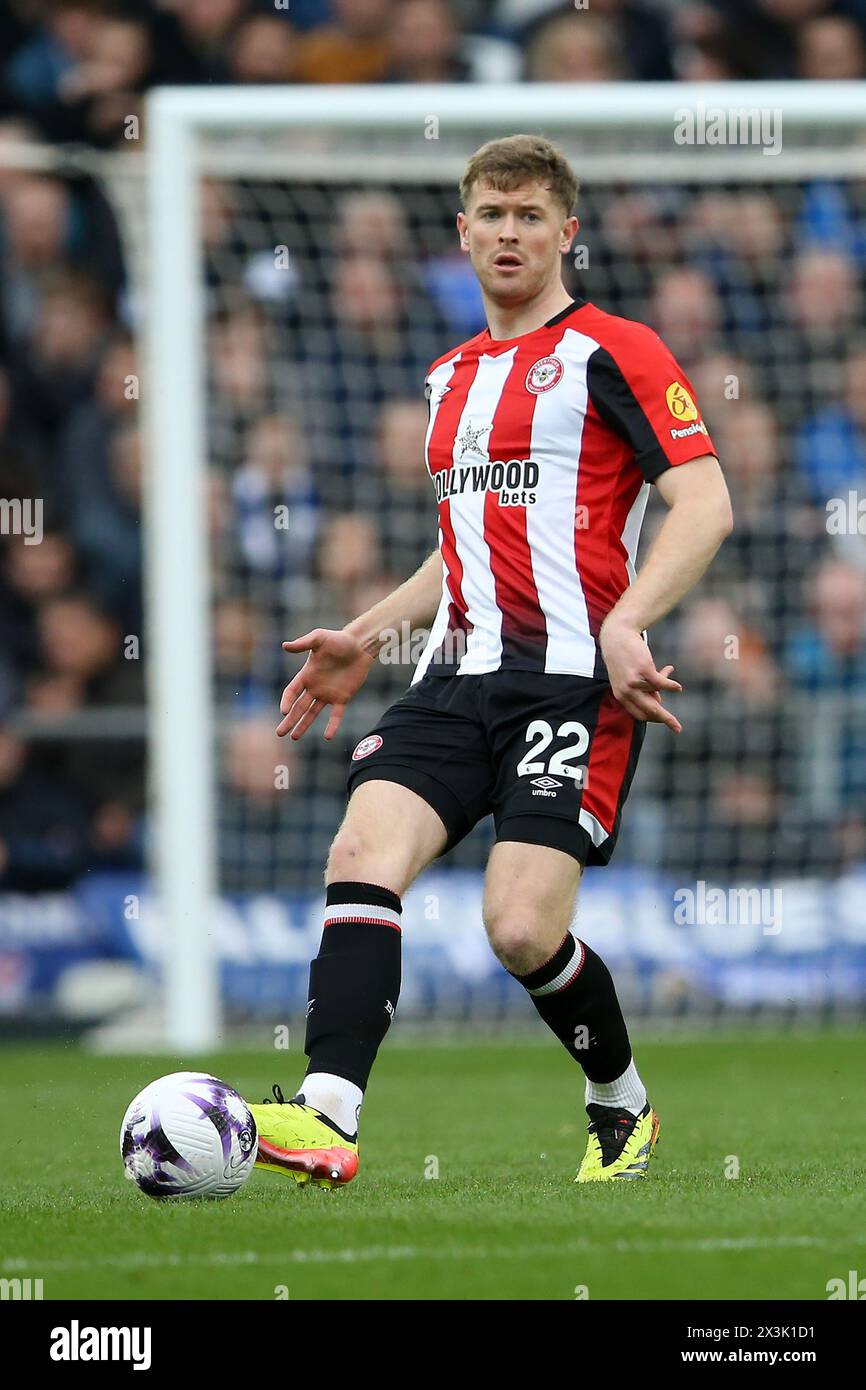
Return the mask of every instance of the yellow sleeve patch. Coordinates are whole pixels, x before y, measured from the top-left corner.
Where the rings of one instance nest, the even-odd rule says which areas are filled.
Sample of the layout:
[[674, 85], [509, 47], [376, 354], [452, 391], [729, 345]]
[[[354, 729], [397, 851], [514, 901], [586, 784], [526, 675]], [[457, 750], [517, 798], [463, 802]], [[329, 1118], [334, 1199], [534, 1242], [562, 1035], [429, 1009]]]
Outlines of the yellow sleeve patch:
[[697, 419], [699, 413], [696, 405], [690, 394], [681, 383], [675, 381], [670, 384], [665, 393], [666, 403], [671, 414], [680, 421], [691, 421]]

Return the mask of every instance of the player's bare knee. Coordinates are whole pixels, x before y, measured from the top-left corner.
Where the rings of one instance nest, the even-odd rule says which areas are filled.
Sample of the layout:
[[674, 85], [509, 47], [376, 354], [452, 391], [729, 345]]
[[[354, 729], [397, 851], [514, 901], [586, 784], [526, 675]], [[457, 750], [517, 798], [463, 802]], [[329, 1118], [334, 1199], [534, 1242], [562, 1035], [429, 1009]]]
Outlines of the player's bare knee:
[[402, 896], [410, 885], [412, 878], [405, 865], [387, 846], [381, 843], [376, 844], [373, 839], [349, 824], [344, 823], [331, 845], [325, 872], [325, 885], [337, 882], [359, 882], [376, 884]]
[[539, 945], [539, 929], [531, 914], [507, 909], [486, 912], [484, 922], [491, 949], [505, 968], [517, 974], [529, 973], [543, 963], [545, 957], [544, 948]]
[[344, 825], [337, 833], [330, 847], [326, 870], [326, 883], [337, 881], [365, 881], [366, 866], [370, 865], [373, 859], [369, 846], [358, 832], [352, 828]]

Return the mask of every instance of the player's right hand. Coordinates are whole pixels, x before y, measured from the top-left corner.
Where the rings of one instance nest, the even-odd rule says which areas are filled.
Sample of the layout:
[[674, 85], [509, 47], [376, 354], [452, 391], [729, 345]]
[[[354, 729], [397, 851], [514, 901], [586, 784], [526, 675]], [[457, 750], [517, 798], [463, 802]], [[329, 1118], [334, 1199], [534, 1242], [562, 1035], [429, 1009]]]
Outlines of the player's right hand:
[[363, 683], [375, 658], [366, 650], [355, 636], [345, 630], [315, 629], [300, 637], [282, 643], [283, 650], [290, 652], [309, 652], [305, 664], [285, 688], [280, 703], [280, 712], [284, 717], [275, 731], [280, 737], [289, 733], [296, 740], [302, 737], [325, 707], [332, 706], [331, 714], [324, 733], [326, 739], [332, 739], [339, 728], [345, 708]]

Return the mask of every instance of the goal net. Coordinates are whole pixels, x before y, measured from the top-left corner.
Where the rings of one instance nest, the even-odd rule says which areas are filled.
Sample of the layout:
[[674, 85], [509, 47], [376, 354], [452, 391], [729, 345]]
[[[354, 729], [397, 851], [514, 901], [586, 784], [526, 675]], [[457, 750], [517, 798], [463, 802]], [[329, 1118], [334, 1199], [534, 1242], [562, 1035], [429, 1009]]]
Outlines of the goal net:
[[[676, 663], [682, 737], [650, 727], [612, 865], [584, 876], [576, 926], [609, 960], [633, 1015], [835, 1014], [864, 1008], [866, 939], [862, 910], [866, 838], [866, 354], [861, 295], [866, 257], [866, 95], [860, 85], [742, 84], [716, 87], [503, 88], [160, 91], [150, 98], [147, 281], [151, 471], [149, 579], [159, 882], [175, 958], [167, 976], [173, 1037], [198, 1043], [214, 1038], [220, 999], [236, 1013], [303, 1008], [307, 961], [317, 948], [326, 851], [343, 813], [350, 750], [407, 684], [425, 634], [395, 633], [331, 744], [320, 720], [298, 744], [275, 739], [279, 693], [296, 666], [279, 644], [316, 626], [341, 626], [405, 579], [437, 543], [435, 498], [423, 462], [425, 370], [431, 360], [485, 326], [478, 287], [456, 240], [457, 183], [469, 154], [488, 138], [525, 130], [557, 140], [581, 179], [577, 242], [563, 264], [567, 287], [608, 311], [651, 323], [691, 377], [732, 490], [736, 529], [700, 585], [649, 635], [657, 664]], [[480, 877], [493, 839], [488, 821], [424, 875], [406, 898], [407, 971], [401, 1013], [519, 1018], [524, 1003], [483, 943]], [[644, 525], [643, 554], [665, 509], [654, 495]]]

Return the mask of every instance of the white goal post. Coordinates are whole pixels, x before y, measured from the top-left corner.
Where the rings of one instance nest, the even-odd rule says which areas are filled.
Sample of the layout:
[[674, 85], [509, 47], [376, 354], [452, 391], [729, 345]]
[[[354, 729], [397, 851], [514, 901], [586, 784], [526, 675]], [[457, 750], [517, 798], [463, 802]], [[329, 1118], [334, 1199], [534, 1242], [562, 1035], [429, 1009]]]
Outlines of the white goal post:
[[[167, 1040], [179, 1053], [207, 1049], [218, 1043], [221, 1028], [216, 934], [217, 874], [215, 828], [214, 719], [210, 659], [208, 544], [205, 516], [206, 433], [204, 292], [198, 229], [199, 181], [206, 172], [243, 177], [248, 170], [288, 181], [301, 176], [364, 181], [398, 170], [407, 181], [447, 169], [455, 185], [467, 156], [483, 140], [520, 131], [536, 131], [562, 141], [584, 182], [742, 179], [767, 184], [778, 178], [866, 175], [866, 83], [793, 83], [452, 86], [164, 88], [153, 91], [147, 101], [147, 209], [145, 402], [148, 442], [146, 586], [150, 686], [154, 877], [163, 927]], [[772, 154], [757, 143], [677, 142], [675, 132], [685, 112], [715, 113], [780, 112], [785, 137], [780, 153]], [[262, 131], [282, 136], [276, 147], [257, 140]]]

